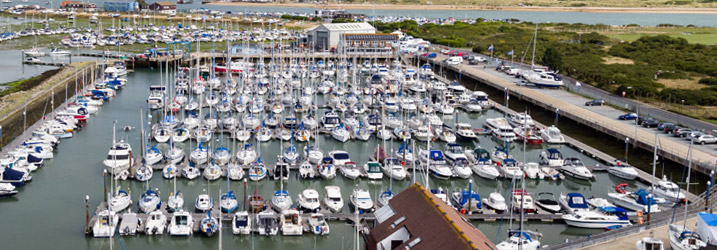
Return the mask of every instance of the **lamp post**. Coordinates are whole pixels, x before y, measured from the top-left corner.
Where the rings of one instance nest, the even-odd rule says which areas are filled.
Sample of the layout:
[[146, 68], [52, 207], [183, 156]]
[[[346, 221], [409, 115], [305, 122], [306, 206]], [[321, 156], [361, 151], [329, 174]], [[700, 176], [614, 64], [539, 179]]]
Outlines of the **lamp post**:
[[625, 139], [625, 162], [627, 162], [628, 156], [628, 148], [630, 139], [631, 138], [627, 137]]
[[90, 218], [89, 213], [89, 195], [87, 195], [85, 196], [86, 214], [86, 233], [89, 233], [89, 222]]

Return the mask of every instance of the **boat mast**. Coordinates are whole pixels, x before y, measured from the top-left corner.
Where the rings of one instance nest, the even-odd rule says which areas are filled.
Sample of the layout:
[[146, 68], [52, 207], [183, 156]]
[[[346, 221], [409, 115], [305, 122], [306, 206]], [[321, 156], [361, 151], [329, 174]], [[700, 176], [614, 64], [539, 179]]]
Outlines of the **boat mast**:
[[534, 30], [534, 32], [533, 47], [531, 63], [531, 72], [534, 68], [535, 63], [534, 61], [535, 57], [535, 53], [537, 41], [537, 32], [538, 26], [536, 22], [535, 32]]

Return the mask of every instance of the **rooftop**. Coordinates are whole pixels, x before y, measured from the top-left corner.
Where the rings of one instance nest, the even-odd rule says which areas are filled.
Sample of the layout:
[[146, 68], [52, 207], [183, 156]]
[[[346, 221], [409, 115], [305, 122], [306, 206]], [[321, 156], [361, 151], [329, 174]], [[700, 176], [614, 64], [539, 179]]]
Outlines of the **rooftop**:
[[389, 41], [398, 40], [398, 36], [395, 34], [379, 33], [375, 34], [365, 33], [363, 34], [343, 34], [344, 38], [348, 40], [363, 40], [372, 41], [376, 40]]

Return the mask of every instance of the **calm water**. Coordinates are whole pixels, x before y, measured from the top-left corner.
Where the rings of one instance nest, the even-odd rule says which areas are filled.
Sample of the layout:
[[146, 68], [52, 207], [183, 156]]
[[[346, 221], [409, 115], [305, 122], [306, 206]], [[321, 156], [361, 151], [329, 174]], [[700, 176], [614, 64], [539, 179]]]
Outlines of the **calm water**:
[[[512, 18], [532, 22], [556, 22], [618, 25], [635, 24], [653, 26], [666, 23], [685, 25], [708, 26], [712, 27], [717, 26], [717, 15], [713, 14], [643, 14], [621, 13], [590, 13], [576, 12], [510, 11], [481, 11], [459, 10], [399, 10], [377, 9], [373, 10], [359, 9], [346, 9], [352, 13], [361, 13], [370, 16], [402, 16], [436, 18], [468, 18], [473, 19], [478, 18], [503, 20]], [[196, 0], [191, 4], [181, 4], [177, 6], [178, 10], [185, 10], [201, 8], [216, 10], [238, 12], [276, 12], [299, 13], [314, 13], [315, 8], [276, 7], [266, 6], [255, 7], [233, 6], [222, 6], [202, 5], [200, 0]], [[45, 7], [46, 0], [30, 0], [26, 3], [22, 3], [18, 0], [14, 0], [12, 4], [37, 4]], [[105, 0], [89, 0], [101, 7]], [[53, 1], [53, 6], [58, 7], [61, 1]]]
[[[28, 78], [39, 75], [48, 70], [55, 69], [59, 67], [51, 66], [38, 65], [22, 64], [22, 51], [18, 50], [0, 50], [0, 70], [0, 90], [3, 89], [3, 83], [5, 83]], [[70, 59], [70, 56], [58, 57], [53, 57], [47, 56], [39, 58], [46, 62], [57, 62], [68, 63]], [[71, 58], [72, 62], [96, 60], [98, 58], [74, 56]], [[49, 51], [49, 48], [40, 48], [41, 51]]]
[[[33, 174], [33, 181], [20, 189], [20, 193], [12, 198], [0, 200], [0, 220], [4, 226], [0, 228], [0, 239], [3, 243], [3, 249], [42, 249], [52, 247], [62, 249], [109, 249], [109, 239], [96, 239], [84, 236], [85, 219], [84, 196], [90, 195], [91, 212], [103, 198], [102, 160], [106, 155], [112, 139], [112, 121], [118, 120], [117, 128], [129, 125], [139, 128], [139, 110], [145, 107], [148, 85], [159, 83], [159, 73], [149, 69], [140, 69], [135, 73], [128, 75], [128, 86], [113, 100], [105, 104], [100, 110], [74, 138], [63, 141], [56, 151], [55, 158]], [[229, 225], [224, 225], [223, 246], [249, 248], [252, 243], [258, 248], [337, 249], [351, 245], [353, 228], [341, 222], [331, 223], [331, 236], [306, 235], [302, 237], [268, 237], [232, 236]], [[568, 179], [559, 183], [548, 181], [527, 181], [526, 186], [531, 193], [544, 192], [582, 192], [587, 198], [593, 195], [605, 197], [615, 184], [625, 182], [614, 178], [605, 173], [597, 173], [595, 181], [587, 182]], [[218, 237], [210, 238], [199, 237], [177, 238], [166, 236], [135, 236], [122, 238], [122, 242], [127, 249], [165, 249], [218, 248]], [[303, 189], [310, 188], [317, 189], [321, 194], [325, 185], [339, 185], [346, 200], [354, 187], [366, 188], [375, 196], [390, 187], [391, 183], [388, 179], [378, 182], [344, 180], [340, 175], [333, 180], [304, 181], [297, 178], [296, 173], [292, 173], [291, 179], [284, 185], [294, 199]], [[549, 244], [561, 243], [564, 238], [574, 238], [602, 231], [569, 228], [562, 224], [526, 223], [526, 228], [543, 232], [542, 242]], [[360, 165], [364, 164], [378, 141], [340, 143], [327, 136], [322, 136], [319, 140], [324, 153], [334, 149], [342, 149], [349, 152], [352, 159]], [[227, 190], [226, 179], [208, 183], [205, 179], [199, 178], [192, 181], [179, 179], [176, 186], [185, 194], [186, 204], [190, 206], [197, 195], [208, 189], [210, 194], [218, 199], [220, 189]], [[480, 195], [485, 196], [495, 190], [505, 192], [510, 189], [509, 181], [490, 181], [474, 176], [474, 187]], [[503, 240], [509, 222], [505, 220], [499, 230], [500, 222], [474, 222], [491, 239], [495, 239], [498, 231], [502, 232], [498, 239]], [[249, 193], [257, 189], [267, 200], [280, 186], [278, 181], [264, 180], [258, 183], [249, 183]], [[275, 162], [281, 143], [273, 141], [261, 145], [262, 158], [269, 166]], [[481, 114], [459, 115], [459, 120], [480, 127], [486, 118], [503, 115], [490, 110]], [[172, 190], [172, 182], [161, 177], [161, 172], [156, 172], [149, 185], [160, 189], [163, 200]], [[468, 180], [437, 181], [430, 177], [430, 186], [450, 190], [468, 187]], [[127, 132], [117, 129], [117, 136], [126, 138], [131, 142], [135, 153], [141, 152], [138, 130]], [[129, 180], [116, 183], [124, 189], [130, 188], [135, 203], [145, 184]], [[568, 147], [559, 147], [565, 156], [578, 156], [588, 165], [597, 164], [594, 160]], [[469, 147], [480, 145], [491, 150], [496, 144], [490, 137], [480, 137], [480, 143], [463, 144]], [[527, 160], [537, 161], [542, 146], [532, 146], [527, 148]], [[523, 160], [522, 145], [512, 145], [511, 153], [519, 159]], [[230, 182], [229, 187], [241, 196], [243, 191], [243, 182]], [[410, 181], [392, 182], [395, 193], [408, 186]], [[27, 240], [27, 235], [41, 235], [43, 240]], [[645, 187], [643, 183], [629, 182], [632, 186]], [[442, 148], [444, 143], [433, 143], [431, 147]], [[231, 149], [230, 141], [225, 138], [223, 143]], [[189, 153], [189, 142], [181, 146]], [[447, 122], [452, 125], [454, 117], [446, 117]], [[424, 184], [424, 176], [418, 173], [419, 181]], [[119, 246], [119, 240], [115, 238], [115, 247]], [[301, 142], [296, 148], [304, 148]], [[393, 144], [393, 148], [397, 150], [398, 144]], [[132, 209], [137, 211], [136, 202]]]

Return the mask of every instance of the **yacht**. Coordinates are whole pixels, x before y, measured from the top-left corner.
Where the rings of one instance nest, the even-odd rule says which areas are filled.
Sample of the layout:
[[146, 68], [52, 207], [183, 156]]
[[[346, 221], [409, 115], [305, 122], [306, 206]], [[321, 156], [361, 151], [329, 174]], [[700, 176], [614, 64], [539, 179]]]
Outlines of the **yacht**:
[[344, 202], [342, 198], [341, 191], [340, 187], [336, 186], [326, 186], [324, 189], [324, 197], [323, 201], [327, 208], [333, 213], [340, 213], [344, 205]]
[[444, 158], [443, 153], [439, 150], [431, 150], [428, 152], [422, 149], [419, 152], [419, 159], [425, 164], [430, 161], [429, 170], [430, 174], [435, 177], [439, 179], [447, 179], [453, 176], [453, 171], [448, 165]]
[[206, 212], [212, 209], [214, 204], [213, 203], [213, 199], [207, 194], [201, 194], [196, 198], [195, 203], [195, 209], [200, 212]]
[[562, 209], [561, 205], [560, 204], [557, 200], [555, 200], [553, 193], [545, 192], [540, 192], [542, 193], [538, 193], [537, 199], [535, 203], [538, 207], [548, 212], [553, 213], [559, 213]]
[[348, 130], [343, 124], [338, 124], [340, 125], [334, 126], [331, 130], [331, 136], [335, 139], [343, 143], [349, 140], [351, 136], [350, 132]]
[[165, 97], [165, 87], [160, 85], [151, 85], [149, 89], [149, 97], [147, 98], [147, 102], [149, 106], [149, 108], [154, 110], [163, 108], [164, 107]]
[[537, 239], [533, 239], [527, 232], [521, 231], [510, 231], [507, 239], [503, 241], [496, 245], [498, 250], [536, 250], [540, 248], [541, 244]]
[[109, 152], [107, 158], [102, 162], [107, 168], [110, 173], [114, 175], [118, 174], [123, 171], [128, 169], [133, 163], [132, 154], [132, 150], [130, 144], [121, 140], [118, 142], [114, 143]]
[[360, 177], [361, 173], [355, 162], [346, 162], [345, 164], [339, 167], [340, 170], [343, 176], [348, 179], [354, 180]]
[[242, 235], [246, 235], [251, 233], [252, 229], [252, 224], [251, 219], [248, 212], [246, 211], [240, 211], [235, 213], [234, 213], [232, 221], [232, 230], [233, 234]]
[[685, 193], [681, 191], [678, 185], [673, 182], [667, 180], [667, 176], [663, 176], [662, 180], [657, 181], [657, 184], [651, 187], [651, 191], [657, 196], [665, 199], [671, 202], [684, 202], [685, 198], [686, 198]]
[[541, 169], [540, 168], [539, 164], [535, 162], [530, 162], [523, 164], [522, 169], [528, 178], [537, 180], [541, 180], [544, 179], [545, 175]]
[[188, 212], [181, 210], [173, 213], [168, 230], [169, 231], [169, 235], [174, 236], [188, 236], [192, 234], [194, 227], [192, 215]]
[[92, 228], [93, 232], [93, 236], [97, 238], [102, 237], [109, 237], [115, 234], [116, 229], [119, 222], [119, 216], [115, 213], [108, 210], [103, 210], [98, 214], [94, 225]]
[[221, 167], [218, 165], [212, 162], [205, 168], [203, 172], [203, 176], [208, 180], [212, 181], [221, 178], [222, 172]]
[[277, 235], [279, 230], [279, 220], [277, 216], [274, 212], [269, 210], [266, 210], [261, 212], [256, 215], [256, 229], [259, 235], [264, 235], [268, 236]]
[[610, 227], [625, 227], [631, 225], [626, 210], [618, 207], [601, 207], [595, 210], [584, 210], [576, 211], [571, 214], [567, 214], [562, 216], [563, 219], [568, 226], [584, 228], [593, 228], [602, 229]]
[[369, 180], [381, 180], [383, 177], [383, 172], [381, 166], [378, 162], [367, 162], [363, 167], [366, 173]]
[[465, 141], [473, 141], [479, 139], [473, 130], [471, 125], [466, 123], [459, 123], [456, 125], [456, 129], [455, 133], [458, 140]]
[[608, 173], [609, 173], [617, 177], [628, 180], [633, 180], [637, 177], [638, 173], [636, 169], [630, 165], [625, 162], [624, 162], [617, 160], [616, 161], [613, 165], [608, 168]]
[[541, 131], [541, 135], [543, 139], [544, 142], [551, 144], [563, 144], [565, 143], [565, 139], [561, 132], [555, 125], [545, 128]]
[[640, 189], [636, 192], [632, 193], [608, 193], [608, 197], [611, 202], [618, 206], [634, 211], [640, 211], [653, 213], [661, 211], [655, 199], [644, 189]]
[[504, 178], [511, 179], [516, 178], [514, 179], [519, 179], [523, 177], [524, 173], [518, 165], [518, 163], [515, 159], [509, 158], [508, 159], [504, 159], [498, 168], [501, 171]]
[[310, 229], [313, 234], [318, 235], [328, 235], [330, 231], [329, 226], [323, 214], [319, 213], [312, 213], [307, 220]]
[[204, 146], [202, 141], [190, 154], [190, 161], [195, 164], [203, 164], [207, 162], [208, 160], [208, 149]]
[[569, 193], [565, 195], [561, 193], [559, 197], [559, 202], [562, 208], [569, 213], [574, 213], [580, 211], [588, 211], [589, 207], [587, 202], [585, 198], [582, 194], [573, 192], [574, 193]]
[[533, 72], [525, 73], [527, 74], [522, 74], [522, 77], [529, 82], [538, 87], [553, 88], [559, 88], [563, 86], [562, 77], [557, 74], [558, 73], [546, 71], [542, 69], [534, 69]]
[[470, 152], [467, 148], [464, 153], [469, 161], [473, 162], [471, 168], [475, 174], [481, 177], [492, 180], [500, 176], [500, 172], [495, 167], [490, 157], [490, 153], [486, 150], [479, 147]]
[[319, 196], [317, 191], [313, 189], [305, 189], [297, 197], [298, 209], [305, 212], [318, 212], [320, 209], [320, 205]]
[[335, 112], [331, 111], [327, 111], [322, 118], [321, 123], [321, 124], [323, 128], [331, 130], [332, 129], [340, 124], [340, 119], [338, 115]]
[[145, 229], [144, 231], [146, 235], [162, 235], [166, 227], [167, 219], [162, 211], [157, 210], [152, 212], [148, 216], [147, 220], [145, 223]]
[[282, 232], [282, 235], [287, 236], [299, 236], [303, 234], [303, 221], [300, 214], [298, 210], [286, 210], [281, 213], [280, 224]]
[[565, 159], [563, 164], [561, 170], [566, 176], [570, 176], [578, 179], [587, 180], [595, 178], [590, 170], [584, 165], [580, 159], [570, 157]]
[[[131, 198], [127, 192], [118, 188], [114, 196], [111, 197], [109, 201], [109, 209], [113, 212], [119, 212], [129, 207], [132, 203], [132, 202]], [[0, 190], [7, 190], [7, 188], [3, 189], [4, 188], [0, 188]], [[14, 186], [10, 185], [10, 186], [14, 189]], [[4, 183], [0, 183], [1, 184], [6, 184]]]
[[453, 176], [459, 177], [460, 178], [467, 179], [471, 177], [472, 176], [472, 172], [470, 167], [468, 166], [470, 165], [467, 159], [465, 158], [457, 158], [453, 163]]
[[503, 213], [506, 209], [507, 211], [507, 206], [505, 198], [499, 193], [497, 192], [491, 192], [488, 197], [482, 199], [482, 203], [486, 205], [486, 207], [492, 210], [497, 213]]
[[249, 179], [253, 181], [259, 181], [263, 179], [267, 176], [267, 170], [266, 168], [261, 161], [260, 157], [259, 159], [250, 166], [249, 171]]
[[354, 189], [351, 194], [349, 203], [354, 210], [356, 210], [368, 212], [372, 212], [374, 209], [374, 204], [370, 196], [370, 194], [367, 190], [359, 189]]
[[515, 135], [513, 127], [507, 122], [505, 118], [487, 118], [485, 124], [491, 131], [492, 135], [497, 139], [503, 141], [510, 142], [515, 139]]
[[401, 163], [400, 159], [394, 158], [387, 158], [383, 160], [383, 165], [382, 167], [384, 174], [391, 178], [395, 180], [400, 181], [406, 178], [407, 174], [406, 170]]
[[670, 245], [673, 250], [691, 250], [700, 249], [706, 247], [708, 243], [704, 242], [698, 233], [691, 231], [684, 225], [670, 224], [668, 227], [668, 234], [670, 241]]
[[525, 113], [511, 113], [508, 115], [509, 117], [508, 121], [512, 126], [517, 127], [529, 127], [531, 128], [535, 126], [535, 122], [533, 120], [531, 116], [524, 112]]
[[138, 200], [138, 205], [141, 211], [145, 213], [150, 213], [156, 210], [160, 209], [162, 203], [158, 193], [150, 189], [147, 190], [147, 191], [142, 194], [139, 201]]
[[517, 189], [512, 191], [513, 195], [512, 196], [511, 207], [513, 208], [513, 212], [520, 213], [522, 207], [523, 213], [537, 213], [537, 208], [536, 210], [535, 204], [532, 198], [526, 190]]
[[346, 151], [338, 150], [333, 150], [335, 151], [330, 151], [328, 155], [333, 159], [333, 163], [338, 166], [340, 166], [344, 165], [348, 162], [351, 162], [349, 155]]
[[549, 148], [545, 151], [541, 152], [540, 157], [540, 164], [545, 165], [552, 167], [560, 167], [563, 165], [564, 161], [563, 157], [561, 153], [561, 152], [554, 148]]
[[319, 176], [323, 179], [329, 180], [335, 178], [337, 169], [337, 167], [333, 165], [333, 159], [331, 158], [325, 157], [327, 158], [323, 158], [327, 161], [324, 161], [319, 165], [318, 170]]
[[463, 149], [459, 144], [453, 143], [449, 143], [447, 144], [446, 145], [446, 149], [444, 152], [445, 157], [447, 161], [453, 163], [456, 159], [463, 158], [467, 158], [466, 154], [465, 154]]
[[272, 197], [271, 202], [271, 208], [275, 210], [276, 212], [280, 213], [284, 211], [289, 209], [292, 205], [292, 203], [293, 203], [289, 194], [286, 190], [277, 190]]

